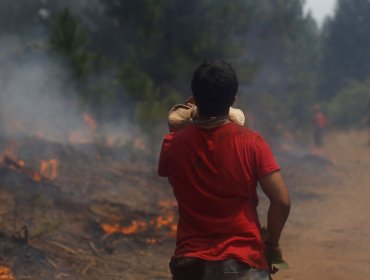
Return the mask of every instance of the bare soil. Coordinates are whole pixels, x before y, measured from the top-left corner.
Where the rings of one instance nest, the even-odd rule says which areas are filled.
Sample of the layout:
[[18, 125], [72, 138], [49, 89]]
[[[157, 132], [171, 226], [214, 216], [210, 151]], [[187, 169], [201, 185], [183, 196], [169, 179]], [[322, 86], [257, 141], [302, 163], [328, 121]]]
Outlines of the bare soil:
[[370, 156], [370, 148], [367, 144], [367, 133], [354, 131], [329, 134], [326, 138], [325, 144], [321, 151], [323, 156], [331, 159], [334, 165], [328, 168], [321, 170], [312, 176], [301, 175], [293, 180], [288, 180], [290, 187], [312, 192], [317, 197], [307, 200], [293, 200], [292, 212], [283, 236], [282, 243], [285, 258], [290, 265], [290, 269], [278, 273], [273, 279], [278, 280], [304, 280], [323, 279], [330, 280], [347, 279], [368, 280], [370, 273]]

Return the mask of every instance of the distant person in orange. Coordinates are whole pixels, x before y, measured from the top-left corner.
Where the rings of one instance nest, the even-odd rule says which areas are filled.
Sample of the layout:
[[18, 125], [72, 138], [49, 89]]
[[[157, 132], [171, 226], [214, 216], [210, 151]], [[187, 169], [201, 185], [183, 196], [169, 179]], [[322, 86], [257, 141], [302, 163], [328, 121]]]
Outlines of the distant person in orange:
[[316, 147], [320, 147], [323, 145], [324, 139], [324, 132], [328, 125], [328, 121], [326, 116], [325, 115], [321, 110], [320, 106], [319, 105], [315, 105], [314, 108], [315, 112], [314, 119], [314, 142]]

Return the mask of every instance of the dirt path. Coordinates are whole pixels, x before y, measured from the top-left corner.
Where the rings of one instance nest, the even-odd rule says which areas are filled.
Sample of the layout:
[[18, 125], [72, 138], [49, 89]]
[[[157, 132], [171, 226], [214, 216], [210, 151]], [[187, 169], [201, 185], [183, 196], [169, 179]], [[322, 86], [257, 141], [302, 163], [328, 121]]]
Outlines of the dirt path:
[[[309, 190], [318, 197], [304, 201], [294, 201], [290, 219], [285, 230], [282, 242], [285, 257], [290, 265], [290, 269], [279, 272], [273, 280], [310, 280], [319, 279], [334, 280], [347, 279], [366, 280], [370, 279], [370, 147], [366, 146], [367, 137], [366, 133], [353, 131], [349, 133], [339, 133], [328, 135], [322, 154], [335, 161], [335, 165], [326, 170], [322, 170], [310, 178], [295, 179], [302, 190]], [[289, 186], [293, 189], [297, 186]]]

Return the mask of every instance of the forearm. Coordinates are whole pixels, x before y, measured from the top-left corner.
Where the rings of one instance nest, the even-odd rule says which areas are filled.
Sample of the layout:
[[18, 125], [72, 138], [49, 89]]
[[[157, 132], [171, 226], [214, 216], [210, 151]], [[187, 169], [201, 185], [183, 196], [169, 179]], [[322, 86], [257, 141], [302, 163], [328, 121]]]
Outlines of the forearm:
[[279, 243], [280, 237], [284, 226], [289, 214], [290, 210], [290, 202], [272, 201], [271, 200], [270, 205], [268, 212], [267, 223], [267, 236], [266, 243], [276, 245]]

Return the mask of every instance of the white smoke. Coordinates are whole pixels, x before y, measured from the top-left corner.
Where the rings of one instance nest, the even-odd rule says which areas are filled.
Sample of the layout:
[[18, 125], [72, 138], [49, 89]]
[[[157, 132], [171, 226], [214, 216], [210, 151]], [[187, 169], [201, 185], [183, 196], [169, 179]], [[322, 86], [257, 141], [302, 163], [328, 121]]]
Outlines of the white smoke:
[[[83, 143], [96, 141], [96, 136], [98, 132], [91, 129], [84, 119], [83, 114], [86, 108], [79, 102], [78, 93], [75, 86], [69, 77], [70, 69], [59, 57], [48, 49], [46, 42], [35, 42], [24, 44], [18, 37], [10, 36], [0, 39], [0, 120], [2, 128], [0, 134], [7, 137], [26, 136], [39, 137], [51, 141], [66, 143], [70, 141]], [[133, 127], [126, 121], [122, 120], [117, 126], [110, 123], [98, 124], [99, 133], [101, 138], [110, 136], [110, 141], [122, 143], [132, 136]]]

